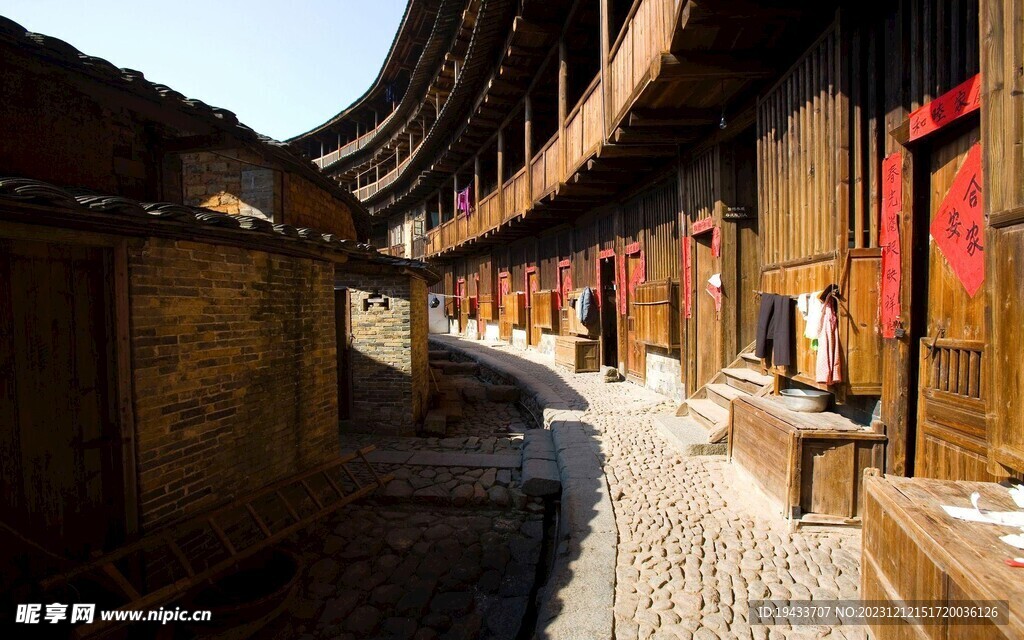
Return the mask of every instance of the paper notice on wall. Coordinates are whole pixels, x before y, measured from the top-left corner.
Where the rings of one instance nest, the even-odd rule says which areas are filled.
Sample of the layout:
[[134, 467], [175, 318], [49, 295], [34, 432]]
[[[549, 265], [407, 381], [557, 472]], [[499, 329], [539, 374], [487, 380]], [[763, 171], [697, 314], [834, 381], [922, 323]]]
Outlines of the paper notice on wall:
[[713, 257], [720, 257], [722, 248], [721, 243], [721, 226], [715, 226], [712, 231], [711, 253]]
[[933, 240], [948, 262], [952, 270], [972, 298], [978, 293], [984, 280], [984, 230], [981, 147], [977, 142], [969, 151], [950, 188], [934, 216], [930, 230]]
[[720, 274], [715, 274], [707, 280], [706, 292], [713, 298], [716, 312], [720, 313], [722, 304], [722, 283]]
[[885, 158], [882, 165], [883, 195], [880, 235], [881, 255], [881, 281], [879, 289], [879, 318], [881, 331], [883, 338], [894, 338], [896, 329], [900, 322], [901, 308], [901, 282], [902, 278], [901, 247], [899, 228], [899, 215], [902, 209], [902, 155], [898, 152]]
[[980, 73], [976, 75], [939, 97], [913, 111], [909, 118], [909, 140], [913, 141], [937, 130], [951, 122], [967, 114], [980, 108], [980, 98], [981, 88]]

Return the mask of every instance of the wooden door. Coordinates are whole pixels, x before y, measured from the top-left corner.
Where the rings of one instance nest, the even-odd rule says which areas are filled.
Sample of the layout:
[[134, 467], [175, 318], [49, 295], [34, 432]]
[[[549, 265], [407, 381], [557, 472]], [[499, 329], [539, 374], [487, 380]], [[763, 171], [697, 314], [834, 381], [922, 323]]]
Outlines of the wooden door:
[[610, 367], [619, 368], [618, 351], [619, 338], [618, 333], [618, 305], [616, 296], [615, 267], [615, 257], [600, 260], [600, 273], [601, 301], [600, 305], [601, 325], [602, 357], [603, 364]]
[[690, 326], [691, 333], [690, 344], [692, 345], [696, 378], [690, 386], [691, 393], [710, 381], [724, 365], [722, 354], [722, 332], [720, 328], [721, 316], [715, 305], [715, 300], [707, 291], [708, 280], [717, 272], [718, 262], [712, 255], [711, 245], [712, 233], [706, 232], [693, 237], [692, 257], [693, 265], [693, 320]]
[[[986, 406], [987, 394], [982, 385], [982, 368], [985, 355], [985, 300], [981, 292], [971, 298], [934, 238], [917, 243], [915, 275], [924, 274], [915, 283], [915, 315], [920, 308], [924, 316], [919, 344], [918, 397], [915, 466], [915, 476], [954, 480], [996, 480], [987, 470]], [[919, 227], [918, 238], [928, 238], [931, 225], [940, 217], [941, 232], [965, 243], [970, 232], [946, 211], [939, 211], [969, 151], [979, 138], [977, 126], [957, 134], [947, 134], [934, 142], [924, 159], [930, 170], [925, 178], [929, 196], [920, 200], [922, 210], [927, 202], [927, 211], [915, 212], [915, 227]]]
[[350, 293], [347, 288], [335, 289], [335, 309], [337, 365], [338, 403], [338, 416], [341, 421], [350, 418], [351, 406], [351, 358], [352, 330]]
[[112, 258], [110, 249], [26, 241], [0, 240], [0, 514], [3, 521], [53, 552], [81, 558], [124, 541], [126, 527], [122, 449], [117, 413]]
[[456, 311], [458, 319], [458, 333], [465, 336], [468, 324], [468, 303], [466, 287], [466, 282], [464, 278], [459, 278], [456, 284], [456, 303], [457, 307]]
[[528, 273], [527, 278], [528, 282], [526, 303], [527, 309], [527, 345], [538, 345], [540, 341], [541, 329], [535, 322], [534, 314], [535, 312], [534, 299], [534, 295], [539, 289], [539, 273], [535, 270]]
[[625, 282], [621, 284], [620, 295], [625, 295], [627, 300], [626, 335], [626, 359], [627, 373], [641, 381], [645, 381], [646, 373], [646, 346], [636, 340], [635, 311], [632, 297], [628, 283], [632, 282], [638, 269], [643, 269], [643, 261], [639, 253], [625, 255]]

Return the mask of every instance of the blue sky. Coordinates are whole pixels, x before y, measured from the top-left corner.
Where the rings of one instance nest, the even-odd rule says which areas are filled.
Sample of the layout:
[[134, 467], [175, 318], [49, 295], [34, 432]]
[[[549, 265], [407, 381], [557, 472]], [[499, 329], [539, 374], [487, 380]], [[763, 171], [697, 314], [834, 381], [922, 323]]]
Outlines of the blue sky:
[[281, 140], [306, 131], [330, 118], [362, 94], [376, 76], [391, 43], [405, 7], [405, 0], [170, 0], [5, 0], [0, 6], [0, 14], [33, 31], [60, 38], [85, 53], [105, 58], [117, 66], [141, 70], [149, 79], [169, 86], [185, 95], [235, 112], [241, 121], [259, 132]]

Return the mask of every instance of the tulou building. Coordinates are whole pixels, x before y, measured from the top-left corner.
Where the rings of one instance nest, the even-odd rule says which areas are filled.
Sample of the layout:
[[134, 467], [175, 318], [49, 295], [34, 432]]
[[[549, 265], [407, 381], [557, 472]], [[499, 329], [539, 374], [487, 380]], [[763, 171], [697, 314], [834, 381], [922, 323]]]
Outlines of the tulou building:
[[[289, 141], [370, 212], [373, 243], [391, 255], [424, 259], [443, 276], [434, 287], [452, 335], [536, 351], [577, 372], [613, 369], [629, 383], [658, 391], [679, 403], [679, 419], [665, 427], [687, 450], [726, 453], [797, 523], [865, 522], [864, 597], [915, 599], [956, 572], [931, 557], [926, 527], [900, 491], [907, 479], [998, 482], [1024, 474], [1020, 363], [1022, 174], [1021, 5], [1007, 0], [971, 2], [903, 0], [876, 7], [845, 3], [646, 0], [412, 0], [381, 72], [361, 99], [318, 127]], [[785, 393], [829, 401], [826, 414], [793, 414], [778, 401]], [[926, 565], [937, 573], [914, 583], [907, 569]], [[895, 561], [884, 556], [892, 545], [912, 550]], [[938, 500], [940, 482], [915, 501]]]

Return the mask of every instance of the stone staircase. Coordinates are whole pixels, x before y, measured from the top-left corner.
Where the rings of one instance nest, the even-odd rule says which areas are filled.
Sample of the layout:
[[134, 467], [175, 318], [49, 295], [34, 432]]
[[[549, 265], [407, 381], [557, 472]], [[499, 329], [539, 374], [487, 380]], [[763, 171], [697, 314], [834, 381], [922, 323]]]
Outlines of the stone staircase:
[[510, 385], [499, 385], [486, 383], [479, 379], [480, 366], [473, 362], [461, 362], [452, 360], [450, 351], [441, 349], [437, 350], [431, 349], [429, 353], [429, 366], [431, 370], [431, 379], [432, 407], [425, 416], [422, 431], [427, 435], [443, 437], [447, 434], [448, 425], [460, 422], [464, 414], [464, 405], [485, 402], [518, 402], [520, 393], [518, 388]]
[[746, 396], [762, 396], [770, 393], [774, 382], [773, 377], [764, 373], [761, 361], [753, 354], [755, 345], [751, 344], [739, 354], [731, 364], [717, 372], [710, 382], [701, 387], [679, 407], [675, 416], [658, 416], [655, 421], [661, 432], [687, 455], [725, 455], [730, 403], [733, 399]]

